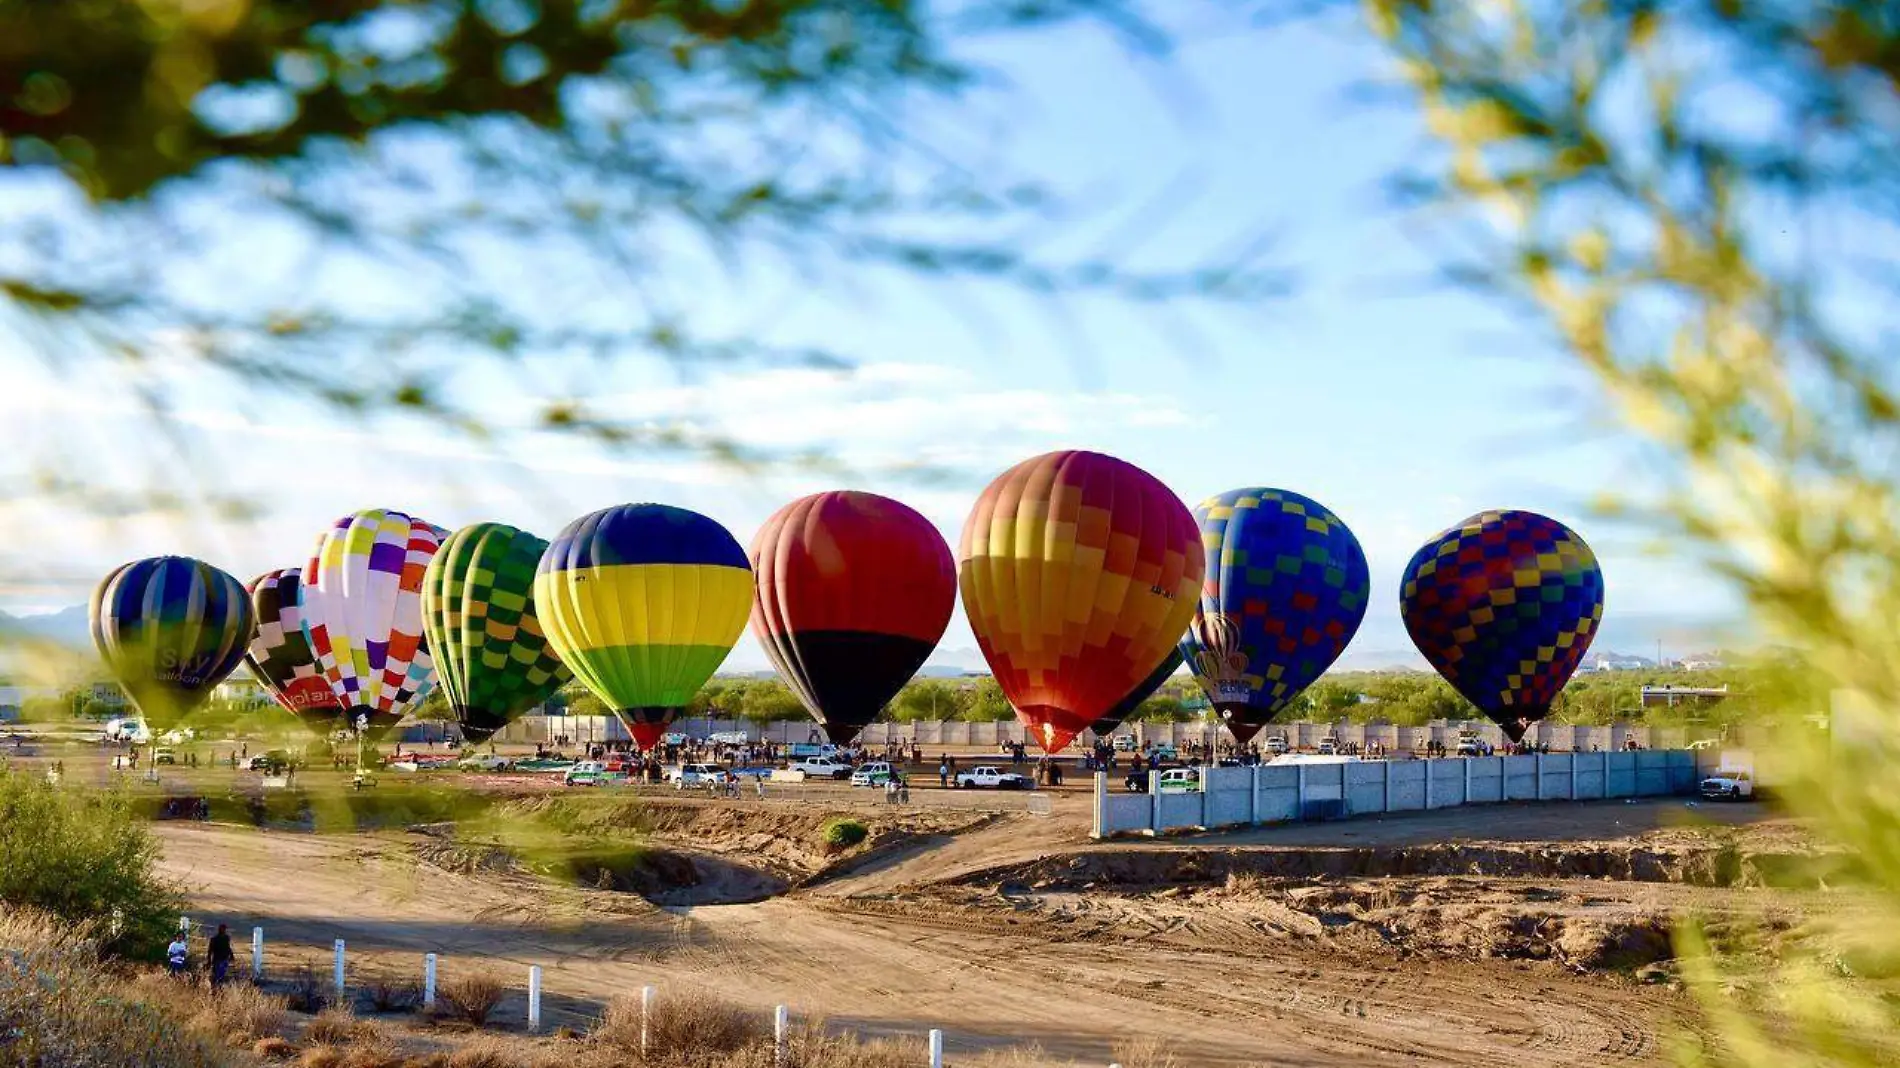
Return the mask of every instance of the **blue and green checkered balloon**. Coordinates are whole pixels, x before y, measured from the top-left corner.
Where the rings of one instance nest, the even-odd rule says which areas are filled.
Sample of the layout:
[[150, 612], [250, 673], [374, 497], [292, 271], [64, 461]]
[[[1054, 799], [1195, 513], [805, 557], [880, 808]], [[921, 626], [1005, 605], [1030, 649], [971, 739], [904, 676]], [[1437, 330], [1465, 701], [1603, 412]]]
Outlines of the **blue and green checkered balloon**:
[[1351, 531], [1337, 516], [1310, 498], [1285, 490], [1258, 487], [1232, 490], [1205, 501], [1194, 510], [1208, 559], [1205, 585], [1190, 631], [1181, 643], [1182, 654], [1226, 726], [1243, 744], [1279, 715], [1341, 655], [1363, 620], [1369, 595], [1369, 571], [1363, 551]]

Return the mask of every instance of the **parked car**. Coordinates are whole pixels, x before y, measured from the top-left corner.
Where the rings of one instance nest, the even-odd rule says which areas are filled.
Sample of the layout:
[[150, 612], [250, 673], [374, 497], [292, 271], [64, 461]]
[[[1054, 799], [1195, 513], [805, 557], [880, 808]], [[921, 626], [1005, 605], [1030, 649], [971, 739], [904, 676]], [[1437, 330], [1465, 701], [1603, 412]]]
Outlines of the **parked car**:
[[958, 773], [955, 781], [957, 788], [1026, 789], [1033, 789], [1034, 782], [1024, 775], [994, 766], [977, 766]]
[[1179, 760], [1177, 747], [1170, 743], [1161, 743], [1154, 746], [1151, 752], [1151, 759], [1156, 760]]
[[577, 763], [563, 773], [563, 784], [569, 786], [597, 786], [622, 781], [626, 778], [624, 772], [614, 772], [609, 770], [603, 762], [590, 760]]
[[1321, 738], [1316, 745], [1315, 752], [1321, 755], [1336, 755], [1338, 747], [1337, 739], [1330, 734]]
[[290, 754], [284, 750], [272, 750], [250, 757], [245, 766], [249, 770], [262, 772], [272, 775], [278, 775], [288, 770], [292, 765]]
[[1290, 747], [1287, 738], [1281, 734], [1275, 734], [1267, 737], [1264, 743], [1264, 747], [1269, 754], [1280, 755], [1289, 751]]
[[678, 765], [667, 769], [665, 773], [665, 781], [673, 785], [680, 790], [691, 788], [711, 789], [725, 781], [726, 771], [721, 765], [705, 763]]
[[714, 732], [709, 737], [709, 741], [714, 744], [741, 745], [748, 744], [751, 740], [747, 731], [735, 731]]
[[458, 762], [458, 766], [468, 770], [493, 772], [509, 770], [514, 764], [513, 760], [499, 754], [469, 755]]
[[112, 741], [125, 741], [135, 745], [151, 744], [152, 734], [144, 722], [136, 717], [108, 719], [103, 728], [105, 739]]
[[1460, 734], [1455, 749], [1455, 755], [1465, 757], [1474, 757], [1484, 755], [1484, 743], [1475, 735], [1466, 735]]
[[686, 745], [689, 739], [686, 734], [679, 732], [670, 732], [662, 735], [661, 739], [661, 743], [665, 745], [680, 746]]
[[159, 748], [153, 754], [153, 765], [174, 765], [178, 763], [176, 751], [171, 748]]
[[793, 761], [788, 765], [789, 770], [799, 771], [812, 778], [847, 780], [852, 776], [852, 767], [827, 756], [819, 756]]
[[1160, 772], [1156, 781], [1156, 793], [1179, 793], [1196, 792], [1201, 789], [1201, 778], [1199, 768], [1172, 768]]
[[899, 775], [888, 762], [871, 762], [860, 766], [850, 775], [850, 785], [869, 787], [881, 786]]
[[1116, 751], [1125, 752], [1133, 752], [1137, 747], [1136, 739], [1130, 734], [1116, 735], [1113, 740], [1113, 746]]
[[189, 728], [177, 728], [166, 732], [159, 737], [159, 742], [168, 746], [176, 746], [196, 738], [196, 730]]

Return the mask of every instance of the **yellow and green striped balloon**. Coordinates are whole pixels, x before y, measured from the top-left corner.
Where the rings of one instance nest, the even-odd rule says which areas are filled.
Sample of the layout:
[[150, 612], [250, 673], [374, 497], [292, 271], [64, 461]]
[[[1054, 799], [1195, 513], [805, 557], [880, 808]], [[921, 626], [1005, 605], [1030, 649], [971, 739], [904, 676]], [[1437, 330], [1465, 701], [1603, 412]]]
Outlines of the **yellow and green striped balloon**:
[[534, 607], [535, 571], [548, 542], [511, 526], [489, 522], [462, 528], [446, 539], [428, 565], [421, 590], [423, 628], [440, 680], [466, 738], [484, 742], [509, 722], [548, 697], [571, 677], [547, 640]]
[[622, 505], [592, 513], [569, 524], [542, 555], [534, 585], [535, 606], [554, 649], [568, 668], [618, 715], [642, 748], [651, 748], [679, 710], [686, 705], [723, 662], [746, 625], [752, 605], [755, 581], [746, 553], [734, 537], [716, 521], [692, 511], [659, 504]]

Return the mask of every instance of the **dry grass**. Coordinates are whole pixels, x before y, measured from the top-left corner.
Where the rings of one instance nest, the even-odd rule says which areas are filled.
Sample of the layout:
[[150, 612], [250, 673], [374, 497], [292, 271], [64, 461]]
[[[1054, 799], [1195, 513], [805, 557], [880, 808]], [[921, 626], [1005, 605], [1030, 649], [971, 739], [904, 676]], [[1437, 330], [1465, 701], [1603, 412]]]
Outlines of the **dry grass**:
[[[589, 1038], [589, 1054], [580, 1063], [604, 1066], [630, 1065], [645, 1068], [772, 1068], [777, 1063], [770, 1019], [701, 990], [665, 993], [657, 999], [648, 1026], [648, 1048], [641, 1051], [641, 1011], [638, 999], [622, 998], [612, 1002]], [[786, 1068], [911, 1068], [928, 1060], [922, 1039], [863, 1040], [852, 1034], [830, 1034], [822, 1020], [803, 1019], [788, 1037]]]
[[284, 999], [269, 995], [249, 984], [231, 983], [210, 996], [199, 996], [201, 1003], [197, 1012], [190, 1017], [190, 1027], [199, 1033], [217, 1037], [226, 1045], [233, 1048], [253, 1047], [259, 1040], [280, 1036], [287, 1023], [288, 1012]]
[[439, 1004], [451, 1013], [477, 1027], [484, 1025], [508, 992], [504, 981], [491, 973], [476, 973], [452, 979], [442, 984], [438, 992]]
[[[229, 1053], [185, 1025], [184, 1018], [157, 1004], [138, 998], [100, 996], [125, 985], [100, 965], [98, 944], [84, 929], [33, 912], [0, 911], [0, 1034], [10, 1035], [2, 1060], [9, 1065], [57, 1065], [63, 1068], [111, 1068], [134, 1064], [179, 1068], [222, 1068], [231, 1062]], [[182, 984], [173, 984], [178, 996], [185, 992]]]
[[346, 1008], [337, 1007], [324, 1010], [308, 1023], [303, 1034], [305, 1041], [330, 1045], [345, 1045], [373, 1040], [381, 1036], [382, 1031], [374, 1022], [360, 1019]]
[[1183, 1063], [1158, 1039], [1150, 1037], [1126, 1039], [1113, 1046], [1113, 1060], [1124, 1068], [1181, 1068]]

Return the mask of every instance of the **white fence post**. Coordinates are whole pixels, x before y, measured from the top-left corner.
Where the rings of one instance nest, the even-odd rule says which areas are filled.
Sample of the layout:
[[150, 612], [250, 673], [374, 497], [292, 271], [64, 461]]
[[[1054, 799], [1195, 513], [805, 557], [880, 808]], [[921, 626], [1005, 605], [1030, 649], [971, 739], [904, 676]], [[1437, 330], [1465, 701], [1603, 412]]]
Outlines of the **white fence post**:
[[541, 1021], [541, 990], [542, 968], [537, 965], [529, 967], [528, 1001], [528, 1028], [530, 1032], [539, 1030]]
[[261, 980], [263, 976], [263, 960], [264, 932], [261, 926], [253, 927], [252, 938], [252, 972], [254, 980]]
[[424, 965], [424, 982], [423, 1003], [424, 1009], [433, 1009], [436, 1001], [437, 971], [437, 955], [433, 953], [425, 954]]
[[345, 991], [345, 940], [337, 939], [334, 943], [334, 981], [335, 995], [337, 1002], [342, 1003]]
[[774, 1063], [779, 1068], [783, 1068], [788, 1061], [789, 1018], [788, 1007], [783, 1004], [776, 1006], [774, 1014], [774, 1038], [775, 1046]]
[[939, 1029], [931, 1029], [928, 1033], [928, 1044], [930, 1064], [930, 1068], [943, 1068], [944, 1059], [943, 1052], [943, 1032]]
[[655, 989], [652, 985], [642, 986], [641, 997], [641, 1025], [640, 1036], [642, 1054], [648, 1053], [649, 1041], [649, 1027], [655, 996]]

